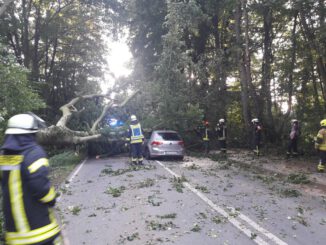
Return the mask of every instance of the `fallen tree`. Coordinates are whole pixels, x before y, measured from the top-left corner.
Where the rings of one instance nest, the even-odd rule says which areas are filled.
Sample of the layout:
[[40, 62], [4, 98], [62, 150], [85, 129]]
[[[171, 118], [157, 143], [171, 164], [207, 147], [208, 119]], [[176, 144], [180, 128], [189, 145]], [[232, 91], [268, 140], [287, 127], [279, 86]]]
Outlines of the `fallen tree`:
[[[123, 108], [139, 91], [137, 90], [126, 97], [123, 101], [119, 102], [109, 97], [109, 93], [107, 94], [100, 94], [82, 95], [77, 97], [73, 99], [68, 103], [64, 105], [60, 108], [62, 115], [56, 124], [57, 125], [52, 125], [38, 132], [38, 140], [43, 144], [50, 145], [71, 145], [83, 143], [93, 140], [98, 140], [105, 137], [104, 136], [99, 127], [99, 124], [107, 114], [110, 109], [114, 108], [115, 110]], [[105, 102], [102, 111], [100, 115], [95, 121], [91, 127], [89, 131], [78, 131], [71, 129], [67, 126], [73, 115], [76, 114], [81, 113], [85, 108], [79, 110], [76, 108], [76, 104], [84, 100], [93, 100], [99, 98], [103, 98]], [[111, 137], [111, 138], [106, 136], [105, 139], [108, 142], [120, 141], [123, 140], [122, 135], [119, 134]]]

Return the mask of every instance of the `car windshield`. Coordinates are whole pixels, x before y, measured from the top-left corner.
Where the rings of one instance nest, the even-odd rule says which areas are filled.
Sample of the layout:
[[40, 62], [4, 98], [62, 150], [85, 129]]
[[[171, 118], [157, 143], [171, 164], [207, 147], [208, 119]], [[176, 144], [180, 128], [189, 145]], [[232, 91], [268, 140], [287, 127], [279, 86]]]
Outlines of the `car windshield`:
[[158, 133], [158, 140], [173, 141], [180, 141], [181, 139], [178, 134], [171, 132], [167, 133], [169, 132], [166, 132], [162, 133]]

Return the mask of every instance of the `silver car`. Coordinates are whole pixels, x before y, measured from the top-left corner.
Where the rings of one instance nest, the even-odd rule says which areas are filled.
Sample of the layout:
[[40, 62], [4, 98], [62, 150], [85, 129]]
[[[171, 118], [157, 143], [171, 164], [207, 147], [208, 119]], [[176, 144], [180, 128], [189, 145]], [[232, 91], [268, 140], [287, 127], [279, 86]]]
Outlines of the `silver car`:
[[175, 131], [167, 130], [157, 130], [152, 132], [149, 138], [145, 140], [145, 144], [144, 155], [146, 159], [149, 159], [161, 157], [173, 157], [178, 159], [179, 160], [183, 160], [184, 156], [184, 143], [182, 139], [179, 134]]

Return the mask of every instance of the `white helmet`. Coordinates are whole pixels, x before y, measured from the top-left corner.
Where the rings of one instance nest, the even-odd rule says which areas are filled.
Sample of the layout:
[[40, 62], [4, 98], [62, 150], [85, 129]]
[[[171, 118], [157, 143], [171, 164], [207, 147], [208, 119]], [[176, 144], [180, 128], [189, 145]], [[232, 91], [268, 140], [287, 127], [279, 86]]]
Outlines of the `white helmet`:
[[130, 119], [132, 120], [130, 121], [136, 121], [137, 119], [138, 118], [134, 115], [131, 115]]
[[225, 121], [225, 119], [221, 118], [220, 120], [219, 118], [219, 123], [224, 123]]
[[293, 119], [292, 118], [291, 123], [297, 123], [299, 121], [297, 119]]
[[259, 121], [259, 119], [258, 118], [254, 118], [254, 120], [253, 118], [251, 122], [254, 123], [258, 123]]
[[18, 114], [12, 117], [8, 120], [8, 125], [5, 134], [28, 134], [35, 133], [41, 128], [47, 127], [46, 126], [44, 120], [32, 113], [24, 114]]

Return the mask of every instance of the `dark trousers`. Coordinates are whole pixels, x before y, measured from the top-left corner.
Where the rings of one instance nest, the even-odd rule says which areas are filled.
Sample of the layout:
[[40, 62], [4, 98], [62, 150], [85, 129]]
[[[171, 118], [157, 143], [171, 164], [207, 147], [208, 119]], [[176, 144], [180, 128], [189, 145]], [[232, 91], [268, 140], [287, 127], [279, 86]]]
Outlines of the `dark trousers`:
[[143, 161], [142, 150], [142, 143], [132, 143], [131, 145], [130, 143], [131, 150], [131, 154], [132, 162], [137, 163], [141, 163]]
[[205, 154], [208, 154], [210, 150], [209, 141], [208, 140], [204, 140], [203, 142], [204, 150]]
[[256, 154], [258, 156], [260, 155], [260, 151], [261, 145], [260, 139], [261, 138], [257, 137], [255, 138], [254, 139], [254, 150], [253, 150]]
[[288, 149], [287, 154], [291, 154], [291, 151], [294, 155], [298, 154], [297, 146], [298, 144], [298, 139], [296, 138], [292, 139], [291, 138], [288, 145]]
[[319, 153], [320, 163], [325, 166], [326, 164], [326, 151], [321, 151], [320, 149]]
[[225, 153], [226, 151], [226, 140], [218, 140], [220, 148], [221, 151]]

